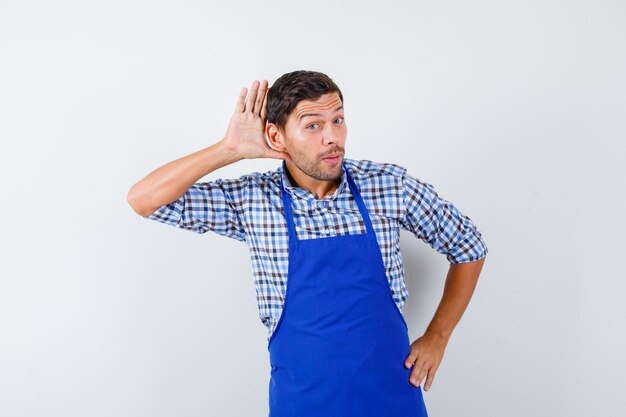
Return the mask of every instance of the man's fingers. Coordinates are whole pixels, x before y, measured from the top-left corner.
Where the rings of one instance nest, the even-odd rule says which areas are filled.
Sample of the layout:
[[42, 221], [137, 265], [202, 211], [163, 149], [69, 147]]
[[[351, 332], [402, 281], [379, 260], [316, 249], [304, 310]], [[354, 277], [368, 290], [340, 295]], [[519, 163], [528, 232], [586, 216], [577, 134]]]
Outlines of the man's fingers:
[[251, 87], [246, 103], [245, 111], [248, 112], [253, 112], [254, 108], [254, 104], [256, 99], [259, 86], [259, 84], [258, 80], [254, 80]]
[[[429, 390], [433, 380], [441, 361], [445, 346], [438, 341], [428, 343], [430, 338], [419, 338], [411, 344], [411, 351], [405, 361], [405, 367], [410, 368], [410, 364], [414, 361], [413, 369], [411, 369], [409, 380], [412, 385], [419, 387], [425, 377], [425, 390]], [[420, 343], [426, 339], [426, 345]]]
[[267, 117], [267, 97], [269, 92], [269, 88], [268, 88], [264, 97], [264, 98], [261, 111], [260, 116], [263, 121], [265, 121]]
[[412, 349], [409, 355], [406, 359], [405, 362], [405, 366], [406, 368], [410, 368], [415, 362], [417, 358], [417, 350], [413, 349]]
[[245, 100], [247, 92], [247, 88], [243, 87], [240, 92], [236, 105], [235, 112], [243, 112], [245, 108]]
[[255, 114], [260, 114], [265, 96], [267, 88], [267, 84], [268, 84], [266, 80], [262, 80], [262, 81], [260, 85], [253, 110], [254, 115]]
[[[427, 382], [432, 380], [436, 371], [437, 367], [433, 364], [424, 360], [420, 365], [415, 367], [420, 369], [418, 371], [414, 369], [411, 375], [411, 382], [415, 384], [416, 386], [421, 384], [425, 377], [427, 377]], [[430, 386], [429, 382], [428, 389]]]
[[429, 370], [430, 366], [429, 366], [425, 364], [420, 371], [417, 376], [417, 377], [418, 384], [421, 384], [424, 378]]
[[433, 368], [431, 368], [428, 373], [428, 375], [425, 384], [424, 388], [427, 392], [429, 390], [431, 386], [435, 376], [436, 370]]
[[415, 386], [419, 386], [423, 377], [419, 377], [423, 372], [424, 362], [422, 361], [418, 361], [411, 372], [410, 378], [410, 382]]

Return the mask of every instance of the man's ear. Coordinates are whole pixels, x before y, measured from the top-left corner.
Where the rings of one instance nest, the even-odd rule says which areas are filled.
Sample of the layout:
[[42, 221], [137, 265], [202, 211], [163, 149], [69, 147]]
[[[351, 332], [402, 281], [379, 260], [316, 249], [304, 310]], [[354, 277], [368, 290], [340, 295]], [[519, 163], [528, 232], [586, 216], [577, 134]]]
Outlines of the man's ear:
[[286, 147], [284, 141], [284, 136], [280, 131], [275, 123], [270, 122], [267, 123], [265, 128], [266, 140], [269, 147], [280, 152], [286, 151]]

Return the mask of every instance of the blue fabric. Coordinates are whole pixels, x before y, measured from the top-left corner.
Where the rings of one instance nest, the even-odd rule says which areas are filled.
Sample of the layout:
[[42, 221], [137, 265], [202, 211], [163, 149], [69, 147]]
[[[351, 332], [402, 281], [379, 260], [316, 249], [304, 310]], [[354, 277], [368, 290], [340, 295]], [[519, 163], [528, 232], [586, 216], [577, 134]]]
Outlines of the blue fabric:
[[366, 233], [300, 240], [296, 237], [290, 198], [281, 181], [281, 189], [289, 236], [289, 265], [285, 304], [276, 329], [268, 343], [272, 376], [269, 385], [269, 417], [428, 417], [420, 388], [412, 385], [409, 380], [411, 370], [403, 367], [410, 350], [407, 325], [392, 296], [387, 279], [381, 251], [367, 210], [359, 191], [344, 163], [343, 168], [366, 228]]

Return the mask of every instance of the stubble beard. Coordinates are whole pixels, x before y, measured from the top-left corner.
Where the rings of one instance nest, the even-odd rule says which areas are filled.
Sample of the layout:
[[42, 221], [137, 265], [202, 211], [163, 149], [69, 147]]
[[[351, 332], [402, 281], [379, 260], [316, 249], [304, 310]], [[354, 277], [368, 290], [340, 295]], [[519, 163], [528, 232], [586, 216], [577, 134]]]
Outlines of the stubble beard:
[[[296, 155], [290, 154], [292, 161], [296, 167], [309, 176], [321, 181], [334, 181], [341, 177], [342, 171], [342, 163], [338, 163], [336, 166], [323, 169], [325, 162], [322, 160], [315, 161], [306, 159], [303, 155]], [[343, 162], [343, 155], [341, 155], [341, 162]]]

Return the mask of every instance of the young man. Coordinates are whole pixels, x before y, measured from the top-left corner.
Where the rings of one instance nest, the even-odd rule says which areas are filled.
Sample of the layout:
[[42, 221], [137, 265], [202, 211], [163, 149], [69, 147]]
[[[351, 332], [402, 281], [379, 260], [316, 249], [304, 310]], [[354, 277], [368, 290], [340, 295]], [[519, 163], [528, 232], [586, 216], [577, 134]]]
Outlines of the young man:
[[[129, 189], [128, 202], [137, 213], [150, 219], [199, 233], [210, 231], [245, 242], [250, 245], [260, 317], [267, 329], [271, 368], [269, 397], [270, 417], [345, 416], [427, 416], [420, 383], [426, 377], [425, 390], [429, 390], [452, 332], [469, 303], [488, 250], [474, 223], [451, 203], [438, 195], [433, 186], [412, 176], [400, 165], [344, 158], [347, 132], [343, 95], [335, 83], [326, 75], [315, 71], [296, 71], [281, 76], [269, 89], [266, 80], [253, 82], [249, 92], [243, 87], [224, 138], [213, 145], [156, 169]], [[400, 248], [400, 229], [409, 230], [448, 258], [450, 265], [442, 300], [425, 334], [409, 344], [408, 329], [400, 308], [407, 298]], [[239, 159], [272, 158], [284, 160], [276, 170], [243, 175], [238, 178], [196, 182], [204, 176]]]

